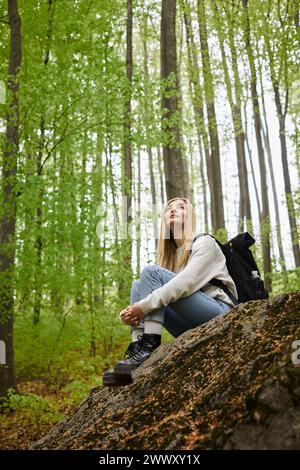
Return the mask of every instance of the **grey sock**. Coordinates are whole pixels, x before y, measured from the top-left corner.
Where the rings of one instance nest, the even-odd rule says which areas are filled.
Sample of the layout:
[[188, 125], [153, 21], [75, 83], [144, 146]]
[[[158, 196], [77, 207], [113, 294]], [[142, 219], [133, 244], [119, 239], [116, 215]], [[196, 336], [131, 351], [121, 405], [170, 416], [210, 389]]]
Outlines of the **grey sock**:
[[145, 329], [137, 327], [139, 328], [133, 328], [131, 334], [132, 332], [132, 340], [133, 342], [138, 341], [138, 337], [139, 335], [143, 335], [144, 331], [144, 330]]
[[144, 332], [147, 334], [156, 334], [161, 335], [162, 333], [162, 323], [152, 320], [148, 320], [144, 319], [144, 323], [145, 327]]

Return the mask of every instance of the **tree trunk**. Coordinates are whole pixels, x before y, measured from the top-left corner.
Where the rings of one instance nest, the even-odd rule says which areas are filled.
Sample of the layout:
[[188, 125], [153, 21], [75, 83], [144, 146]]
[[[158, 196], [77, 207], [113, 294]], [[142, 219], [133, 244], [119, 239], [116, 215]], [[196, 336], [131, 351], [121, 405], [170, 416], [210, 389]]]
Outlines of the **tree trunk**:
[[161, 150], [159, 145], [157, 148], [157, 160], [159, 173], [160, 185], [161, 201], [164, 206], [165, 203], [165, 195], [163, 179], [163, 173], [161, 155]]
[[[193, 160], [194, 159], [190, 158], [190, 168], [189, 172], [190, 176], [190, 200], [192, 205], [194, 206], [195, 202], [194, 183], [194, 179], [195, 181], [194, 175]], [[193, 145], [192, 138], [190, 135], [188, 139], [188, 143], [189, 155], [192, 156], [193, 154]]]
[[[42, 113], [40, 123], [40, 138], [39, 149], [36, 168], [38, 179], [40, 184], [38, 188], [38, 203], [36, 211], [36, 238], [35, 242], [36, 256], [36, 261], [34, 273], [34, 295], [33, 318], [33, 324], [37, 324], [39, 322], [40, 316], [42, 293], [41, 277], [42, 273], [42, 215], [43, 217], [42, 208], [42, 203], [44, 195], [42, 172], [42, 163], [45, 141], [45, 117]], [[50, 53], [50, 47], [52, 36], [52, 32], [54, 12], [55, 0], [48, 0], [48, 10], [49, 20], [46, 39], [46, 48], [43, 62], [46, 68], [49, 61]]]
[[0, 229], [0, 340], [5, 346], [5, 364], [0, 364], [0, 396], [5, 396], [9, 388], [16, 388], [16, 382], [14, 364], [13, 333], [14, 293], [14, 288], [15, 238], [17, 202], [16, 198], [17, 168], [19, 145], [19, 125], [18, 74], [21, 64], [21, 22], [18, 10], [17, 0], [8, 0], [8, 11], [10, 31], [10, 54], [8, 74], [8, 97], [10, 101], [7, 117], [6, 138], [4, 153], [2, 163], [2, 183]]
[[240, 194], [239, 207], [239, 218], [238, 231], [244, 231], [246, 228], [251, 234], [252, 230], [252, 222], [250, 198], [247, 171], [245, 145], [245, 135], [242, 122], [241, 101], [241, 83], [239, 75], [237, 59], [237, 53], [234, 38], [234, 26], [232, 18], [226, 7], [224, 8], [227, 18], [229, 41], [229, 46], [231, 54], [234, 78], [234, 95], [229, 73], [223, 38], [220, 29], [222, 23], [222, 19], [216, 2], [213, 2], [218, 35], [222, 58], [222, 62], [228, 99], [230, 106], [235, 136], [235, 141], [237, 162]]
[[161, 23], [161, 68], [162, 90], [162, 121], [163, 143], [163, 153], [166, 187], [167, 200], [174, 197], [190, 197], [190, 193], [187, 162], [182, 153], [181, 120], [180, 93], [177, 66], [176, 35], [176, 0], [162, 0]]
[[262, 123], [262, 129], [265, 146], [268, 158], [269, 167], [274, 203], [275, 213], [276, 227], [277, 241], [279, 253], [279, 263], [284, 274], [285, 285], [287, 285], [288, 279], [286, 272], [286, 266], [285, 259], [282, 242], [282, 237], [280, 215], [278, 198], [276, 185], [273, 165], [271, 149], [270, 141], [269, 136], [269, 131], [265, 104], [264, 93], [264, 89], [262, 80], [262, 76], [261, 65], [259, 71], [260, 77], [261, 91], [261, 95], [262, 109], [264, 121], [264, 127]]
[[300, 16], [299, 11], [300, 7], [299, 6], [299, 2], [296, 0], [295, 5], [294, 23], [296, 28], [297, 39], [300, 47], [300, 20], [299, 22]]
[[[181, 6], [183, 13], [184, 20], [186, 31], [186, 38], [188, 62], [188, 72], [191, 98], [195, 119], [198, 145], [200, 157], [200, 172], [203, 196], [204, 216], [204, 221], [205, 231], [208, 231], [208, 212], [207, 193], [205, 175], [204, 162], [202, 148], [202, 142], [203, 142], [206, 160], [211, 201], [214, 201], [214, 190], [212, 178], [211, 164], [211, 160], [209, 148], [209, 139], [206, 131], [203, 107], [203, 93], [200, 81], [200, 75], [196, 49], [191, 21], [190, 6], [183, 0], [181, 0]], [[213, 202], [210, 203], [213, 207]]]
[[123, 218], [124, 230], [122, 234], [121, 247], [120, 247], [122, 255], [123, 274], [119, 284], [119, 295], [122, 301], [127, 299], [129, 290], [132, 282], [132, 194], [132, 156], [131, 133], [131, 95], [133, 67], [133, 48], [132, 43], [133, 21], [132, 0], [127, 0], [127, 15], [126, 50], [126, 75], [127, 79], [125, 95], [124, 130], [124, 162], [123, 189], [122, 193], [123, 199]]
[[214, 195], [211, 208], [212, 214], [212, 229], [215, 234], [220, 228], [222, 232], [225, 228], [223, 201], [222, 184], [220, 157], [219, 141], [215, 108], [215, 104], [213, 78], [208, 44], [205, 4], [204, 0], [198, 0], [198, 18], [200, 34], [200, 42], [202, 62], [203, 72], [204, 88], [210, 140], [211, 154], [211, 179], [213, 183], [213, 191]]
[[288, 164], [287, 156], [286, 133], [286, 110], [282, 114], [281, 111], [279, 90], [276, 86], [274, 89], [275, 96], [275, 100], [278, 114], [279, 122], [279, 133], [281, 149], [281, 155], [283, 170], [284, 181], [286, 202], [287, 204], [289, 221], [291, 233], [292, 245], [295, 263], [296, 268], [300, 266], [300, 260], [299, 237], [296, 221], [295, 209], [291, 186]]
[[298, 187], [300, 187], [300, 135], [299, 128], [297, 125], [297, 123], [295, 123], [295, 129], [294, 133], [295, 139], [295, 143], [296, 161], [296, 165], [298, 180]]
[[265, 158], [262, 139], [261, 120], [260, 105], [257, 90], [257, 81], [256, 70], [253, 51], [250, 38], [250, 22], [248, 8], [248, 0], [242, 0], [244, 11], [244, 17], [245, 21], [244, 28], [244, 37], [250, 69], [251, 79], [251, 97], [253, 110], [255, 131], [260, 172], [262, 204], [262, 209], [260, 221], [260, 227], [263, 255], [264, 280], [265, 280], [266, 287], [270, 292], [272, 288], [272, 283], [269, 275], [272, 271], [270, 249], [270, 223], [269, 206], [266, 171]]
[[248, 136], [247, 111], [246, 107], [246, 103], [245, 102], [244, 109], [244, 120], [245, 126], [244, 124], [245, 134], [245, 139], [247, 151], [248, 151], [249, 161], [251, 172], [254, 189], [258, 215], [260, 221], [261, 213], [261, 208], [259, 196], [258, 186], [256, 180], [254, 168], [252, 158], [252, 151], [250, 147]]
[[141, 178], [141, 155], [140, 148], [138, 148], [138, 166], [137, 171], [138, 169], [137, 180], [137, 213], [136, 236], [136, 273], [137, 277], [140, 277], [141, 265], [141, 233], [140, 235], [141, 227], [141, 183], [142, 185]]
[[39, 322], [40, 316], [42, 293], [41, 277], [42, 271], [42, 205], [44, 190], [43, 191], [42, 167], [42, 158], [43, 152], [45, 131], [44, 126], [44, 120], [42, 116], [40, 128], [41, 135], [40, 148], [38, 153], [37, 164], [37, 174], [39, 182], [38, 191], [38, 205], [36, 211], [36, 218], [35, 222], [36, 236], [35, 242], [34, 244], [36, 252], [36, 261], [34, 269], [34, 279], [33, 283], [34, 287], [34, 294], [33, 317], [33, 324], [37, 324]]
[[[148, 56], [147, 39], [147, 31], [148, 27], [147, 22], [147, 18], [146, 16], [144, 27], [142, 42], [143, 42], [143, 48], [144, 54], [143, 61], [145, 81], [145, 90], [147, 107], [148, 109], [143, 109], [144, 121], [146, 129], [147, 147], [148, 161], [150, 177], [151, 192], [152, 202], [152, 215], [154, 235], [155, 245], [155, 252], [157, 247], [159, 234], [158, 227], [158, 223], [156, 215], [157, 209], [155, 178], [154, 174], [153, 161], [153, 155], [150, 137], [149, 121], [147, 118], [146, 114], [148, 111], [150, 116], [154, 116], [154, 112], [152, 102], [152, 97], [148, 96], [150, 95], [148, 84], [149, 84]], [[150, 99], [147, 102], [147, 96]], [[140, 161], [140, 154], [139, 156], [139, 163]]]
[[276, 73], [274, 65], [274, 61], [275, 59], [270, 42], [268, 32], [265, 33], [265, 42], [268, 55], [272, 82], [279, 125], [279, 134], [281, 150], [281, 156], [283, 171], [285, 194], [288, 212], [291, 238], [294, 257], [296, 267], [300, 266], [299, 234], [297, 228], [295, 212], [295, 207], [291, 188], [291, 184], [288, 165], [286, 135], [286, 118], [288, 106], [289, 89], [288, 86], [286, 50], [280, 51], [280, 67], [284, 69], [282, 72], [285, 85], [285, 101], [282, 105], [280, 94], [279, 74]]

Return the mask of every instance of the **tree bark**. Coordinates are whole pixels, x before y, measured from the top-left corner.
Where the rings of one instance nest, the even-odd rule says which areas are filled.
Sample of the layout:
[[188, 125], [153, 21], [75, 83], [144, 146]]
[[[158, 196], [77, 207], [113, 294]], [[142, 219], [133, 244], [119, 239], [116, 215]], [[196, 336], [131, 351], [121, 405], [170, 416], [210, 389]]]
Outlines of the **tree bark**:
[[162, 90], [162, 100], [161, 102], [162, 110], [163, 153], [167, 199], [175, 197], [190, 197], [190, 193], [187, 161], [182, 155], [181, 118], [180, 93], [177, 66], [176, 35], [176, 0], [162, 0], [161, 23], [161, 68]]
[[[281, 159], [282, 163], [286, 201], [287, 205], [290, 229], [295, 265], [296, 267], [300, 266], [300, 259], [299, 236], [296, 222], [295, 207], [291, 186], [287, 155], [286, 130], [286, 117], [288, 108], [289, 92], [287, 64], [286, 50], [279, 49], [280, 58], [280, 71], [276, 74], [275, 67], [275, 56], [270, 43], [269, 32], [268, 30], [264, 36], [269, 62], [271, 80], [273, 88], [279, 126], [279, 135], [281, 151]], [[279, 76], [282, 75], [283, 77], [285, 89], [284, 90], [285, 98], [283, 104], [281, 98]]]
[[198, 145], [200, 157], [200, 173], [203, 195], [204, 221], [205, 231], [208, 231], [208, 213], [207, 190], [206, 185], [204, 163], [202, 147], [202, 141], [204, 148], [208, 177], [209, 188], [210, 192], [211, 204], [213, 207], [214, 195], [214, 188], [212, 179], [211, 162], [211, 158], [209, 148], [209, 141], [205, 125], [203, 105], [203, 92], [200, 81], [200, 73], [196, 49], [191, 20], [190, 8], [187, 2], [181, 0], [181, 8], [182, 8], [186, 32], [187, 55], [188, 61], [188, 72], [191, 98], [195, 119]]
[[[269, 134], [269, 130], [264, 95], [264, 89], [262, 81], [262, 76], [261, 65], [259, 71], [260, 77], [261, 91], [262, 113], [263, 113], [264, 125], [262, 123], [262, 129], [265, 146], [268, 158], [268, 163], [269, 165], [271, 182], [273, 195], [275, 212], [276, 227], [277, 241], [279, 253], [279, 263], [284, 274], [286, 271], [286, 266], [285, 259], [282, 242], [282, 237], [280, 215], [278, 198], [275, 177], [273, 165], [271, 148]], [[288, 279], [285, 273], [284, 279], [286, 286], [288, 281], [288, 280]]]
[[203, 71], [204, 89], [208, 122], [211, 153], [211, 181], [212, 179], [214, 197], [213, 197], [211, 210], [212, 212], [212, 229], [215, 234], [219, 229], [224, 230], [225, 226], [223, 202], [222, 181], [221, 173], [220, 154], [219, 141], [216, 116], [215, 107], [215, 102], [213, 78], [211, 67], [210, 53], [209, 53], [207, 29], [205, 4], [205, 0], [198, 0], [198, 18], [200, 34], [200, 42], [202, 62]]
[[6, 396], [9, 388], [16, 389], [16, 382], [14, 364], [13, 333], [14, 293], [13, 283], [15, 256], [15, 242], [17, 198], [16, 191], [18, 164], [19, 138], [19, 123], [18, 74], [21, 64], [21, 20], [19, 14], [17, 0], [8, 0], [8, 11], [10, 31], [10, 54], [8, 74], [8, 88], [10, 101], [7, 116], [6, 139], [2, 167], [2, 182], [0, 228], [0, 340], [4, 342], [6, 351], [5, 364], [0, 364], [0, 396]]
[[[43, 247], [42, 236], [42, 219], [43, 215], [42, 208], [42, 204], [44, 193], [42, 174], [42, 170], [43, 168], [42, 163], [45, 140], [45, 117], [43, 111], [40, 121], [40, 137], [39, 150], [37, 158], [36, 171], [40, 184], [38, 188], [38, 203], [36, 211], [36, 238], [35, 242], [36, 256], [36, 263], [34, 273], [34, 295], [33, 318], [33, 324], [38, 324], [40, 317], [42, 294], [41, 276], [42, 266], [42, 251]], [[48, 10], [49, 20], [46, 39], [46, 48], [43, 61], [45, 68], [48, 64], [50, 55], [50, 46], [52, 38], [53, 21], [54, 13], [55, 0], [48, 0]]]
[[122, 277], [119, 284], [119, 294], [122, 299], [127, 299], [128, 294], [132, 281], [132, 193], [132, 158], [131, 129], [131, 106], [133, 63], [133, 47], [132, 43], [133, 25], [133, 19], [132, 0], [127, 0], [127, 18], [126, 41], [126, 79], [127, 77], [125, 96], [124, 127], [124, 164], [123, 185], [123, 219], [124, 229], [121, 243], [122, 263], [124, 270]]
[[261, 213], [261, 206], [259, 196], [258, 185], [257, 185], [255, 173], [252, 158], [252, 150], [249, 143], [248, 134], [248, 125], [246, 104], [245, 102], [244, 109], [244, 122], [245, 138], [246, 148], [248, 152], [249, 161], [251, 172], [254, 189], [255, 194], [255, 198], [257, 206], [257, 210], [259, 219], [260, 221]]
[[227, 93], [231, 111], [235, 137], [236, 153], [238, 172], [240, 194], [239, 207], [239, 218], [238, 231], [244, 231], [245, 228], [252, 234], [252, 219], [250, 198], [247, 171], [245, 144], [245, 135], [243, 127], [241, 105], [241, 82], [239, 74], [237, 59], [237, 53], [234, 36], [234, 29], [235, 11], [229, 11], [230, 6], [223, 4], [224, 10], [227, 20], [227, 28], [234, 80], [233, 79], [234, 93], [228, 67], [224, 44], [224, 40], [222, 36], [221, 27], [223, 21], [216, 1], [213, 2], [215, 15], [217, 23], [217, 29], [222, 58], [222, 62]]
[[250, 23], [248, 7], [248, 0], [242, 0], [244, 12], [244, 39], [249, 63], [251, 79], [251, 97], [253, 110], [255, 131], [259, 163], [261, 184], [262, 210], [260, 220], [260, 229], [263, 253], [263, 258], [264, 278], [267, 290], [271, 291], [272, 287], [271, 279], [269, 276], [272, 272], [270, 248], [270, 219], [268, 194], [265, 158], [262, 139], [261, 119], [260, 106], [257, 90], [257, 77], [253, 50], [250, 37]]
[[136, 197], [137, 203], [137, 218], [138, 216], [136, 227], [136, 273], [137, 277], [140, 277], [141, 265], [141, 219], [140, 221], [141, 215], [141, 183], [142, 185], [141, 178], [141, 155], [140, 148], [138, 148], [137, 177], [137, 193]]
[[[147, 16], [145, 19], [143, 35], [142, 39], [144, 56], [143, 60], [145, 84], [146, 104], [148, 109], [143, 109], [144, 120], [144, 124], [146, 128], [147, 149], [149, 170], [150, 176], [150, 182], [152, 202], [152, 215], [154, 236], [155, 248], [155, 252], [157, 247], [159, 234], [158, 227], [158, 223], [156, 215], [156, 207], [157, 203], [155, 179], [154, 173], [153, 156], [152, 147], [150, 137], [149, 121], [147, 118], [146, 113], [148, 112], [151, 118], [154, 114], [152, 101], [152, 97], [150, 97], [149, 86], [149, 73], [148, 64], [149, 58], [148, 58], [147, 35], [147, 31], [148, 27], [147, 22]], [[140, 154], [139, 156], [139, 163], [140, 161]]]
[[157, 161], [159, 173], [160, 186], [161, 200], [161, 201], [164, 206], [165, 202], [165, 195], [163, 177], [162, 161], [161, 156], [161, 150], [159, 145], [157, 148]]

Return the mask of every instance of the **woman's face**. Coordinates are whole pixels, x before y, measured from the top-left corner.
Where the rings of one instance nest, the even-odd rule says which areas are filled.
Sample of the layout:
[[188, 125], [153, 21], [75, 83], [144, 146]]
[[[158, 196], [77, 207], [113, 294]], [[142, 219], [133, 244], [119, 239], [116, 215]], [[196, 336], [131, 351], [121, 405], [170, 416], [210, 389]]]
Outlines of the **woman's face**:
[[171, 229], [172, 233], [176, 232], [177, 237], [173, 238], [183, 238], [183, 230], [184, 224], [187, 218], [187, 209], [185, 201], [181, 199], [177, 199], [171, 202], [166, 209], [165, 214], [165, 222], [167, 226]]

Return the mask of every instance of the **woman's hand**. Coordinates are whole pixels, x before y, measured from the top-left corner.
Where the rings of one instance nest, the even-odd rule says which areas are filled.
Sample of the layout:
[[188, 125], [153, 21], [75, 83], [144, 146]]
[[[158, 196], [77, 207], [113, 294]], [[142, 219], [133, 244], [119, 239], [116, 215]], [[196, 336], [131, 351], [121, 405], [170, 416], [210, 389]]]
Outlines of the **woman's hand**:
[[136, 326], [138, 326], [140, 322], [140, 320], [144, 318], [146, 316], [145, 315], [139, 306], [135, 304], [131, 305], [133, 306], [129, 306], [124, 309], [120, 312], [120, 317], [121, 321], [125, 324]]

